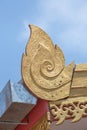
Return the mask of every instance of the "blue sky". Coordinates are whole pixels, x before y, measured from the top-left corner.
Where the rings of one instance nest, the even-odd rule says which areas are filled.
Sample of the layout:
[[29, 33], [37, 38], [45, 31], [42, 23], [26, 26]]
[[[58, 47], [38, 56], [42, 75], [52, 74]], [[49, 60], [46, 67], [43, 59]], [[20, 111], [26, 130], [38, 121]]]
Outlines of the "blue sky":
[[26, 44], [28, 40], [30, 33], [30, 31], [28, 27], [28, 24], [32, 24], [36, 25], [40, 27], [47, 32], [52, 39], [54, 43], [58, 44], [60, 46], [64, 53], [66, 61], [67, 64], [73, 61], [77, 64], [78, 63], [87, 63], [87, 0], [7, 0], [0, 0], [0, 89], [2, 89], [5, 85], [9, 79], [13, 82], [18, 82], [21, 78], [21, 61], [22, 55], [25, 51]]

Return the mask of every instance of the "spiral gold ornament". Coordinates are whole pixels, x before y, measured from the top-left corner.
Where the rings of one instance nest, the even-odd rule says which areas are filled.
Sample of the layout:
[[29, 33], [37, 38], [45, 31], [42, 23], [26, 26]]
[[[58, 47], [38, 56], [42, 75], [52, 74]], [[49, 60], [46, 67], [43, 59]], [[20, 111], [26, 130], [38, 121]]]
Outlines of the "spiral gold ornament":
[[26, 52], [23, 56], [22, 61], [22, 74], [23, 80], [25, 84], [29, 89], [33, 93], [40, 98], [50, 101], [50, 100], [52, 101], [64, 98], [68, 96], [69, 96], [69, 94], [71, 83], [73, 71], [74, 66], [74, 62], [69, 65], [65, 67], [65, 63], [64, 56], [60, 48], [56, 45], [54, 47], [54, 45], [50, 38], [43, 30], [36, 26], [32, 25], [30, 25], [31, 34], [26, 48]]

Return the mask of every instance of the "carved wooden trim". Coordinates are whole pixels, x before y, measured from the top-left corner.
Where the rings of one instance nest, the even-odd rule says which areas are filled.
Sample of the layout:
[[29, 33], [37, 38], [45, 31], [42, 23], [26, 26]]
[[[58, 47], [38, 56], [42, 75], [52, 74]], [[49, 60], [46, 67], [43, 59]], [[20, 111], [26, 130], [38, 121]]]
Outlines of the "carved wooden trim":
[[65, 119], [67, 119], [72, 118], [72, 122], [74, 122], [79, 121], [82, 117], [87, 116], [87, 97], [77, 97], [73, 98], [69, 98], [61, 101], [54, 102], [56, 103], [51, 102], [50, 105], [51, 112], [55, 120], [57, 120], [57, 124], [59, 124], [63, 123]]

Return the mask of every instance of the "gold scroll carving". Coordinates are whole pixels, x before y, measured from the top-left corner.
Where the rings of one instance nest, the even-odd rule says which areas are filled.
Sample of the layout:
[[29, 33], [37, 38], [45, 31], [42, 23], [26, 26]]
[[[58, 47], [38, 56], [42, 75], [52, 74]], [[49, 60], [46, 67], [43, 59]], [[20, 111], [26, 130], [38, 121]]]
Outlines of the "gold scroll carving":
[[50, 125], [48, 119], [47, 113], [41, 118], [40, 119], [31, 129], [32, 130], [50, 130]]
[[62, 123], [66, 120], [64, 119], [72, 119], [72, 123], [73, 122], [79, 121], [82, 117], [87, 116], [87, 97], [79, 97], [77, 98], [70, 98], [66, 99], [63, 101], [58, 102], [54, 103], [50, 103], [50, 106], [51, 112], [54, 117], [54, 119], [58, 122], [56, 123], [57, 125]]
[[65, 66], [65, 62], [63, 53], [60, 48], [56, 45], [54, 45], [50, 38], [43, 30], [36, 26], [32, 25], [30, 27], [31, 33], [30, 38], [27, 45], [25, 54], [23, 55], [22, 62], [22, 74], [23, 80], [25, 84], [28, 88], [31, 91], [37, 96], [40, 98], [50, 101], [52, 101], [64, 98], [69, 96], [71, 84], [72, 76], [73, 75], [74, 63], [69, 64], [71, 65]]

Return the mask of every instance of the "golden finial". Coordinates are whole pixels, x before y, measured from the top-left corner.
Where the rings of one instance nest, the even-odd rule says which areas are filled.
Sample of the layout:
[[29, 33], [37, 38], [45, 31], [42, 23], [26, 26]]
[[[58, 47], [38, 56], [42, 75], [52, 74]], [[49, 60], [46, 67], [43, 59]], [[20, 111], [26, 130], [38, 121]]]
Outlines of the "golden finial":
[[37, 96], [40, 98], [51, 101], [58, 100], [66, 97], [69, 96], [70, 89], [72, 77], [74, 65], [74, 63], [69, 64], [71, 65], [65, 66], [65, 62], [63, 53], [60, 48], [56, 45], [54, 45], [50, 38], [43, 30], [36, 26], [32, 25], [30, 25], [30, 29], [31, 33], [29, 41], [28, 41], [25, 54], [23, 55], [22, 62], [22, 74], [23, 80], [25, 84], [29, 89], [31, 91]]

